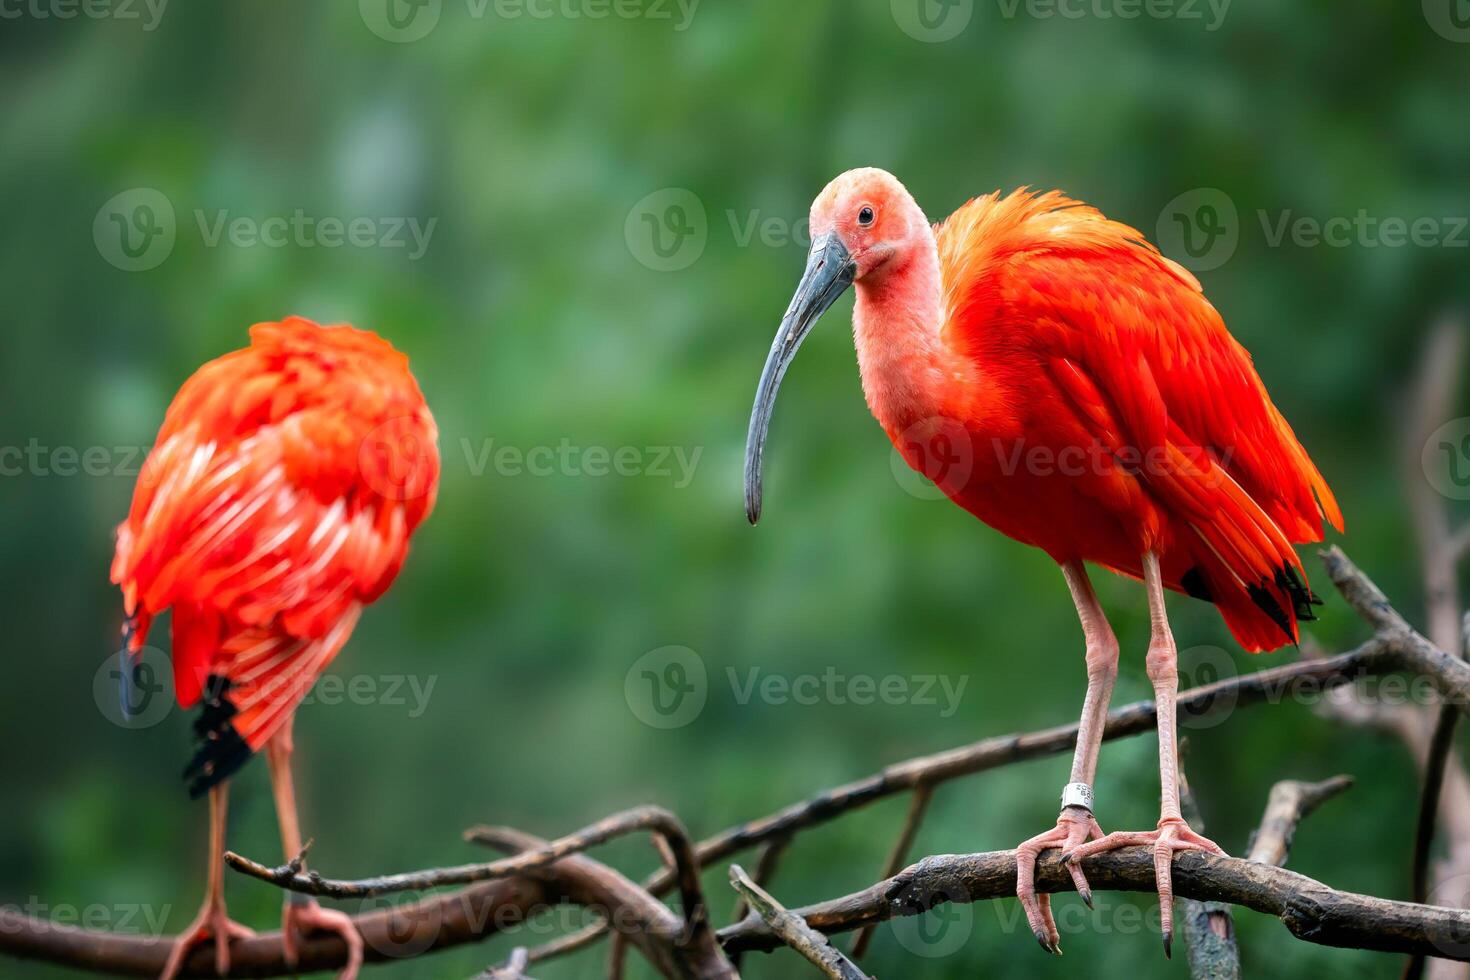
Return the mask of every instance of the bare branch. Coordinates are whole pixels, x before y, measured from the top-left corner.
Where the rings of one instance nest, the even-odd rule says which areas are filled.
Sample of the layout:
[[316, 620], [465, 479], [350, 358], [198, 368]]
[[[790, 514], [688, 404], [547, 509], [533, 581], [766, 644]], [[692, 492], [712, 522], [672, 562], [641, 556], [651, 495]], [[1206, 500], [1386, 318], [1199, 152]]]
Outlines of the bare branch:
[[[792, 838], [788, 836], [774, 839], [764, 845], [760, 852], [754, 877], [754, 882], [762, 887], [768, 886], [773, 879], [780, 862], [791, 842]], [[738, 895], [732, 916], [732, 921], [737, 922], [743, 919], [748, 911], [748, 906], [743, 895]], [[731, 961], [737, 970], [740, 968], [741, 957], [739, 953], [731, 955]]]
[[[697, 897], [687, 918], [683, 921], [640, 886], [623, 875], [583, 855], [571, 854], [548, 866], [536, 866], [525, 873], [532, 878], [568, 876], [577, 887], [569, 890], [575, 903], [602, 910], [614, 929], [667, 977], [695, 980], [738, 980], [738, 976], [715, 939], [702, 898]], [[476, 843], [506, 851], [537, 855], [556, 845], [512, 829], [483, 827], [469, 833]], [[621, 824], [625, 827], [662, 825], [657, 821], [647, 825], [626, 815]], [[671, 843], [675, 854], [689, 851], [687, 837], [683, 845]], [[615, 817], [592, 826], [596, 829], [619, 819]], [[644, 811], [629, 811], [634, 815]]]
[[[1277, 916], [1298, 939], [1323, 945], [1395, 952], [1419, 951], [1455, 959], [1470, 959], [1470, 912], [1392, 901], [1339, 891], [1297, 873], [1233, 858], [1223, 858], [1201, 852], [1186, 852], [1176, 857], [1173, 869], [1175, 892], [1180, 896], [1208, 901], [1221, 901]], [[794, 911], [813, 928], [828, 935], [899, 916], [915, 915], [944, 902], [969, 902], [1014, 897], [1016, 874], [1015, 851], [929, 857], [891, 879], [849, 896]], [[1131, 847], [1086, 859], [1087, 878], [1095, 891], [1106, 889], [1153, 893], [1155, 886], [1152, 852], [1146, 847]], [[780, 942], [766, 925], [748, 920], [720, 931], [726, 950], [775, 948]], [[1073, 890], [1071, 878], [1055, 852], [1046, 852], [1037, 868], [1037, 890], [1052, 893]]]
[[490, 968], [477, 976], [476, 980], [534, 980], [525, 973], [529, 968], [529, 955], [527, 949], [523, 947], [517, 947], [511, 954], [503, 966]]
[[831, 980], [870, 980], [850, 960], [828, 942], [825, 936], [808, 926], [802, 918], [789, 912], [776, 900], [752, 881], [739, 865], [730, 865], [731, 883], [773, 933], [824, 973]]
[[[570, 900], [563, 879], [543, 881], [516, 878], [488, 883], [404, 906], [367, 912], [353, 917], [353, 925], [363, 937], [367, 962], [391, 962], [481, 940], [526, 920], [548, 907]], [[59, 925], [22, 914], [15, 910], [0, 907], [0, 950], [9, 956], [46, 961], [92, 972], [125, 976], [158, 977], [174, 945], [175, 937], [126, 935]], [[294, 967], [287, 964], [279, 930], [231, 944], [232, 976], [275, 977], [338, 970], [347, 963], [346, 945], [339, 936], [321, 933], [298, 943], [299, 961]], [[215, 977], [212, 949], [201, 948], [186, 962], [183, 977]]]
[[[1205, 719], [1217, 713], [1288, 698], [1297, 687], [1329, 692], [1358, 679], [1408, 669], [1429, 677], [1441, 694], [1464, 710], [1470, 703], [1470, 667], [1446, 655], [1413, 630], [1376, 587], [1337, 547], [1322, 554], [1332, 582], [1375, 631], [1375, 636], [1352, 651], [1334, 657], [1312, 658], [1182, 691], [1176, 701], [1180, 717]], [[1078, 726], [1074, 723], [1034, 732], [992, 737], [970, 745], [894, 764], [870, 777], [825, 791], [768, 816], [731, 828], [701, 843], [696, 850], [701, 864], [709, 865], [771, 840], [826, 823], [850, 811], [924, 784], [934, 785], [1019, 762], [1069, 752], [1075, 747]], [[1152, 700], [1132, 703], [1109, 712], [1103, 735], [1105, 742], [1154, 730], [1157, 718]], [[556, 952], [566, 953], [597, 941], [606, 929], [594, 924], [564, 939]], [[645, 880], [645, 886], [656, 896], [670, 888], [672, 877], [662, 871]]]
[[1324, 781], [1313, 783], [1291, 780], [1280, 781], [1272, 787], [1260, 826], [1253, 836], [1246, 859], [1251, 861], [1279, 867], [1285, 864], [1296, 827], [1307, 816], [1323, 803], [1351, 787], [1354, 781], [1351, 776], [1341, 775]]

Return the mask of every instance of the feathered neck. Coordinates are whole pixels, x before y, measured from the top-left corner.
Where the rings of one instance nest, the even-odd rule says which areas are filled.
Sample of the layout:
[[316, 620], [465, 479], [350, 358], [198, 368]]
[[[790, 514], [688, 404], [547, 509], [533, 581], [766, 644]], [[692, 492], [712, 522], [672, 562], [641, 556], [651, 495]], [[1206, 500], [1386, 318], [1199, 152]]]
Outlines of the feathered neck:
[[921, 230], [899, 254], [857, 282], [853, 323], [855, 344], [865, 396], [872, 413], [892, 438], [920, 420], [945, 414], [944, 392], [957, 367], [941, 336], [943, 324], [942, 281], [937, 243], [932, 228], [914, 204]]

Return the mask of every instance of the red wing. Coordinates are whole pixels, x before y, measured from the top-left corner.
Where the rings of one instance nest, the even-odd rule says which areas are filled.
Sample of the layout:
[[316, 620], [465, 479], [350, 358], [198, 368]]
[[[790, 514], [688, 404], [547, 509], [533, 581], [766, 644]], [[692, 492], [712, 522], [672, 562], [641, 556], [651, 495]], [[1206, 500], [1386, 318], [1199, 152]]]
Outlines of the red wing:
[[1333, 494], [1267, 393], [1247, 352], [1235, 341], [1191, 274], [1147, 245], [1139, 233], [1059, 194], [1036, 196], [1018, 193], [1002, 200], [983, 198], [964, 207], [939, 230], [941, 264], [946, 276], [947, 336], [985, 362], [993, 353], [1034, 358], [1038, 367], [1064, 360], [1089, 378], [1117, 415], [1133, 448], [1144, 452], [1172, 441], [1207, 451], [1295, 542], [1321, 540], [1323, 515], [1341, 531], [1342, 517]]
[[153, 616], [175, 606], [175, 675], [181, 704], [197, 701], [206, 675], [215, 671], [234, 635], [262, 629], [309, 642], [323, 638], [388, 587], [405, 558], [409, 534], [431, 507], [438, 473], [435, 429], [415, 385], [398, 391], [347, 357], [320, 358], [264, 347], [257, 335], [257, 346], [205, 365], [180, 391], [141, 474], [129, 517], [120, 527], [111, 577], [123, 587], [126, 611], [138, 621], [134, 644], [141, 645]]
[[1195, 559], [1176, 566], [1174, 586], [1217, 602], [1240, 639], [1251, 649], [1273, 649], [1282, 634], [1295, 640], [1295, 617], [1309, 614], [1310, 593], [1291, 543], [1321, 540], [1323, 515], [1341, 531], [1342, 515], [1326, 483], [1269, 397], [1247, 353], [1232, 337], [1189, 273], [1148, 246], [1138, 233], [1058, 194], [1020, 194], [971, 202], [938, 230], [946, 290], [946, 341], [975, 358], [997, 387], [1023, 391], [1050, 377], [1061, 401], [1049, 403], [1120, 459], [1132, 458], [1123, 467], [1159, 501], [1186, 537], [1182, 550]]

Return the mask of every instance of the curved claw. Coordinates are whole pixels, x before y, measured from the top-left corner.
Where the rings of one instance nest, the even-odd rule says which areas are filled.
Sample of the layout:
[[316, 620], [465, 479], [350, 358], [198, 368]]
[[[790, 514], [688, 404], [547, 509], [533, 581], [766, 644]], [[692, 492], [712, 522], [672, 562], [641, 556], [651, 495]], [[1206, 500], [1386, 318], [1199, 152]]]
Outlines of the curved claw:
[[207, 901], [193, 922], [180, 933], [167, 959], [159, 980], [175, 980], [179, 975], [189, 954], [197, 945], [212, 939], [215, 945], [215, 972], [221, 976], [228, 975], [230, 967], [229, 945], [232, 940], [252, 938], [257, 934], [252, 930], [229, 919], [223, 904]]
[[1225, 852], [1214, 842], [1195, 832], [1180, 818], [1164, 818], [1155, 830], [1142, 832], [1117, 832], [1077, 847], [1062, 858], [1072, 866], [1078, 866], [1082, 859], [1104, 852], [1130, 846], [1146, 845], [1153, 849], [1157, 893], [1159, 898], [1165, 957], [1172, 958], [1173, 918], [1172, 860], [1175, 854], [1187, 851], [1199, 851], [1224, 856]]
[[[1076, 808], [1063, 809], [1055, 827], [1019, 845], [1016, 852], [1017, 868], [1017, 895], [1037, 942], [1049, 953], [1061, 956], [1060, 935], [1050, 908], [1051, 895], [1037, 893], [1035, 889], [1035, 869], [1041, 853], [1056, 846], [1066, 850], [1075, 848], [1091, 837], [1103, 835], [1091, 814]], [[1081, 867], [1068, 867], [1074, 886], [1086, 904], [1092, 907], [1092, 893]]]
[[342, 936], [348, 951], [348, 962], [338, 976], [338, 980], [356, 980], [364, 960], [364, 943], [350, 917], [343, 912], [323, 908], [315, 901], [294, 903], [288, 899], [283, 915], [283, 949], [287, 963], [294, 967], [299, 957], [298, 940], [315, 931], [332, 932]]

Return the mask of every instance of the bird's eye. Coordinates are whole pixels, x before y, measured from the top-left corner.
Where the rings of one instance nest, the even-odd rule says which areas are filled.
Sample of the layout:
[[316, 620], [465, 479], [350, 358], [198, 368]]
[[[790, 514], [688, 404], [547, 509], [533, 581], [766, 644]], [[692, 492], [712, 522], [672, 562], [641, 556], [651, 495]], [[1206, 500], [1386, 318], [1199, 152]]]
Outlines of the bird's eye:
[[872, 225], [875, 219], [875, 214], [873, 208], [866, 206], [860, 210], [858, 217], [859, 224], [865, 227]]

